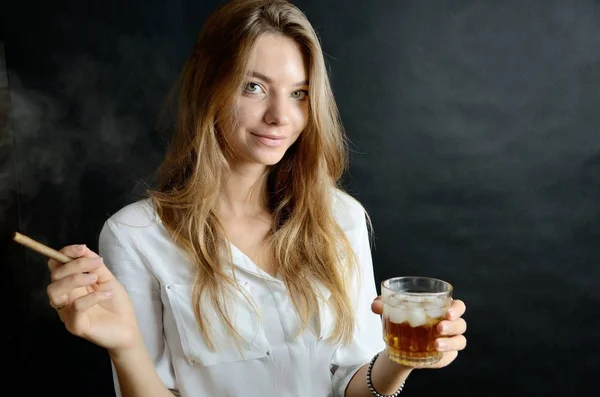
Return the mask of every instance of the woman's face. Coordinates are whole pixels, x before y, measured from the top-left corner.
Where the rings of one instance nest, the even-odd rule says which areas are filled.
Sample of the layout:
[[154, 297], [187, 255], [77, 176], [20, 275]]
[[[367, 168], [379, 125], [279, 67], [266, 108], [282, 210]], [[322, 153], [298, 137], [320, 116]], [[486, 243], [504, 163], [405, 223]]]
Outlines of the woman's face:
[[233, 119], [226, 122], [223, 126], [223, 131], [233, 151], [232, 166], [260, 165], [266, 166], [278, 163], [288, 149], [296, 140], [307, 124], [309, 111], [308, 90], [308, 76], [306, 62], [299, 47], [292, 39], [279, 35], [267, 34], [258, 39], [251, 57], [252, 61], [246, 77], [246, 83], [237, 100], [237, 110]]

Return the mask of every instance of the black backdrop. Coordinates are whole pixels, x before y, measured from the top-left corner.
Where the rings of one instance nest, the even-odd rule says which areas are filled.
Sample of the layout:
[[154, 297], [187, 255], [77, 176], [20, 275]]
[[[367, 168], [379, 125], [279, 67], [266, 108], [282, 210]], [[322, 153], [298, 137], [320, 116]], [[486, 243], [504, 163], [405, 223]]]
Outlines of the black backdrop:
[[[600, 6], [597, 1], [422, 1], [296, 1], [307, 14], [322, 38], [344, 124], [353, 143], [352, 164], [346, 185], [371, 213], [376, 233], [374, 259], [377, 281], [399, 274], [431, 275], [453, 281], [457, 296], [467, 303], [468, 347], [448, 369], [415, 371], [405, 389], [405, 396], [431, 396], [452, 391], [480, 396], [582, 396], [600, 367], [599, 263], [600, 255]], [[2, 136], [0, 140], [1, 220], [2, 232], [20, 231], [56, 248], [83, 241], [95, 250], [100, 227], [107, 217], [141, 193], [138, 181], [153, 172], [164, 151], [155, 129], [158, 112], [205, 18], [218, 1], [42, 1], [24, 0], [1, 6], [6, 78], [0, 74]], [[48, 277], [46, 259], [2, 239], [2, 298], [9, 371], [4, 384], [17, 386], [20, 395], [32, 395], [35, 387], [69, 396], [111, 396], [113, 392], [108, 358], [103, 350], [68, 334], [48, 305], [45, 293]]]

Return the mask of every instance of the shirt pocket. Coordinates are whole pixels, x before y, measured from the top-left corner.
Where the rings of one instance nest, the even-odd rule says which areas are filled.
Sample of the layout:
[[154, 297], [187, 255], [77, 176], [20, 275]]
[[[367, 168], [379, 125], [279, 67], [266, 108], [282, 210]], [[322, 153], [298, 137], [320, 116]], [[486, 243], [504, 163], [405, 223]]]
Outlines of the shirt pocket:
[[172, 312], [175, 323], [181, 342], [183, 352], [189, 364], [193, 366], [197, 365], [208, 366], [223, 363], [228, 363], [262, 358], [268, 355], [268, 343], [259, 319], [253, 309], [241, 293], [236, 293], [231, 302], [229, 314], [230, 321], [242, 338], [239, 344], [236, 344], [224, 320], [218, 317], [216, 309], [205, 303], [202, 309], [207, 323], [210, 327], [209, 331], [215, 350], [211, 350], [199, 327], [193, 310], [192, 297], [192, 284], [167, 284], [165, 289], [168, 304]]

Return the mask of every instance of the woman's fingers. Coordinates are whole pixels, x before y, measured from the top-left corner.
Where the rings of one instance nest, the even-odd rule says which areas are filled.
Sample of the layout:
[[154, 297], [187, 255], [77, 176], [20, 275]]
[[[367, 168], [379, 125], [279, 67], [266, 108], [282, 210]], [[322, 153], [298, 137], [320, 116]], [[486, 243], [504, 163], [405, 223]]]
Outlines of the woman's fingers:
[[51, 283], [47, 288], [47, 293], [50, 303], [53, 307], [58, 308], [68, 304], [68, 294], [77, 288], [85, 287], [94, 283], [97, 281], [97, 274], [86, 274], [80, 273], [71, 275]]
[[382, 298], [383, 297], [379, 296], [372, 302], [371, 309], [375, 314], [381, 315], [383, 311], [383, 305]]
[[94, 306], [101, 302], [109, 299], [112, 295], [111, 291], [106, 290], [104, 291], [97, 291], [89, 293], [78, 298], [73, 301], [69, 309], [70, 311], [68, 316], [64, 316], [60, 311], [59, 315], [65, 324], [68, 331], [77, 336], [85, 336], [90, 330], [90, 317], [88, 316], [76, 315], [84, 313]]
[[69, 276], [82, 273], [89, 272], [96, 270], [103, 264], [103, 259], [100, 257], [96, 257], [94, 258], [82, 258], [76, 259], [63, 265], [57, 267], [51, 271], [51, 280], [54, 282]]
[[465, 320], [461, 318], [453, 321], [445, 320], [441, 321], [437, 326], [437, 331], [440, 335], [449, 336], [457, 335], [461, 335], [465, 333], [467, 329], [467, 324]]
[[443, 352], [458, 351], [465, 350], [467, 342], [465, 337], [462, 335], [455, 335], [457, 336], [440, 338], [436, 339], [435, 345], [437, 350]]
[[96, 291], [83, 296], [73, 301], [70, 308], [76, 312], [84, 312], [88, 310], [92, 307], [99, 303], [108, 299], [112, 296], [112, 290], [104, 290], [102, 291]]
[[[82, 257], [97, 257], [98, 255], [92, 251], [85, 245], [70, 245], [62, 248], [59, 252], [71, 258], [76, 259]], [[52, 271], [57, 268], [64, 265], [54, 259], [50, 259], [48, 262], [48, 267], [50, 271]]]
[[447, 312], [446, 318], [449, 320], [455, 320], [462, 316], [465, 312], [466, 310], [466, 306], [465, 304], [462, 300], [456, 299], [451, 301], [453, 302]]

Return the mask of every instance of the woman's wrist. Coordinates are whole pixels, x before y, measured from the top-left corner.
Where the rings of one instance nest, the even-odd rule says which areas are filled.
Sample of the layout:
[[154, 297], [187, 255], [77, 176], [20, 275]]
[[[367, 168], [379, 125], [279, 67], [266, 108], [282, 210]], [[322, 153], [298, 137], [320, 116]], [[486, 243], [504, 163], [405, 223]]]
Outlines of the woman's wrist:
[[108, 349], [109, 355], [113, 361], [125, 361], [134, 359], [145, 353], [146, 348], [143, 342], [143, 338], [141, 334], [138, 329], [133, 335], [131, 341], [127, 345], [121, 346], [117, 348], [112, 349]]
[[368, 371], [369, 378], [366, 380], [369, 384], [371, 392], [376, 396], [375, 392], [381, 395], [393, 395], [402, 388], [406, 380], [414, 368], [402, 365], [395, 362], [390, 359], [387, 354], [387, 350], [384, 350], [376, 356], [375, 361], [370, 364], [370, 371]]

